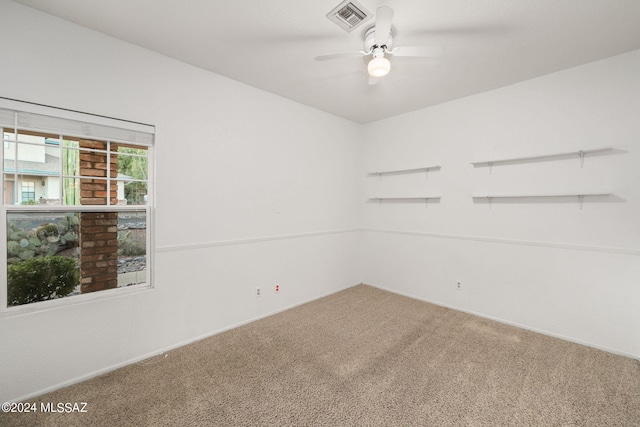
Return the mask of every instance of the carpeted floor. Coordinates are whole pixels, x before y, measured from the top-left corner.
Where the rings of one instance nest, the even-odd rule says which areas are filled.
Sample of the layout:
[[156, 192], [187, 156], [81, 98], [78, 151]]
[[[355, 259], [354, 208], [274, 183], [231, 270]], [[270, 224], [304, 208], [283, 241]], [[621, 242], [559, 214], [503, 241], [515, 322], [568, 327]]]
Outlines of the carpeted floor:
[[38, 402], [88, 402], [85, 414], [0, 414], [0, 425], [9, 426], [314, 426], [640, 426], [640, 362], [383, 291], [363, 284], [287, 311], [32, 400]]

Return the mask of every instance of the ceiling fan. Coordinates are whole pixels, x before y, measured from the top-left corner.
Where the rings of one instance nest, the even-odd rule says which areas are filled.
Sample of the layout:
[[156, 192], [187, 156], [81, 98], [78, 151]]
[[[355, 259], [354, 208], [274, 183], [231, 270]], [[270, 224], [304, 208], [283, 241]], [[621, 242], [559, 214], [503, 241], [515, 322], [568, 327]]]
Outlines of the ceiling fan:
[[391, 26], [394, 13], [393, 9], [387, 6], [382, 6], [377, 9], [376, 14], [376, 21], [374, 26], [365, 31], [364, 36], [364, 50], [338, 53], [318, 56], [314, 60], [321, 61], [355, 57], [373, 56], [368, 63], [367, 69], [369, 76], [369, 84], [372, 85], [379, 83], [380, 79], [389, 73], [391, 64], [387, 56], [424, 57], [437, 57], [441, 55], [442, 51], [441, 47], [435, 46], [397, 47], [393, 48], [393, 36]]

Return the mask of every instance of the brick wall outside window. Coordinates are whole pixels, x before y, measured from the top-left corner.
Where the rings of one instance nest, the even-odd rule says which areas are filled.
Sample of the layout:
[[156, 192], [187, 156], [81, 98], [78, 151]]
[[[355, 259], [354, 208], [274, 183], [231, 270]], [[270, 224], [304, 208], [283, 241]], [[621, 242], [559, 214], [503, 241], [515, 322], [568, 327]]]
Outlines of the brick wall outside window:
[[[109, 289], [117, 287], [118, 281], [117, 272], [118, 252], [118, 212], [81, 212], [80, 217], [80, 263], [81, 293], [86, 293]], [[80, 151], [80, 175], [106, 178], [108, 167], [110, 175], [113, 179], [108, 192], [106, 179], [91, 179], [83, 178], [80, 182], [80, 204], [85, 205], [107, 205], [107, 197], [111, 196], [110, 204], [117, 205], [117, 185], [116, 181], [118, 166], [118, 156], [113, 153], [107, 163], [107, 153]], [[85, 148], [107, 150], [107, 143], [96, 141], [80, 140], [79, 148]]]

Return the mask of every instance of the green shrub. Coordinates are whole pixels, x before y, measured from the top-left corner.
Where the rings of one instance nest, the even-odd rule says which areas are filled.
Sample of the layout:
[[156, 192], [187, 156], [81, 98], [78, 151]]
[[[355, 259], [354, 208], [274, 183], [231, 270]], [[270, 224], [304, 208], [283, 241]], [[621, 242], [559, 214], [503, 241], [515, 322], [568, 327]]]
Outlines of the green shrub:
[[70, 294], [79, 284], [79, 273], [76, 259], [59, 256], [43, 256], [45, 257], [32, 258], [21, 262], [17, 262], [8, 266], [7, 276], [8, 294], [8, 306], [14, 306], [64, 297]]

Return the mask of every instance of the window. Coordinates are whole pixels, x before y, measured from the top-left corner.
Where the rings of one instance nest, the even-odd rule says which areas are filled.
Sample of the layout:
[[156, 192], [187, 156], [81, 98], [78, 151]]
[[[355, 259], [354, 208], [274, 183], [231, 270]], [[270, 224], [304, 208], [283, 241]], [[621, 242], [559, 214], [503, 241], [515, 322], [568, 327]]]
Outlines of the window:
[[21, 204], [35, 204], [35, 182], [29, 181], [22, 181]]
[[152, 258], [151, 189], [152, 154], [154, 129], [150, 126], [0, 99], [0, 124], [4, 142], [3, 159], [3, 213], [6, 235], [6, 289], [0, 289], [0, 310], [10, 310], [16, 307], [107, 291], [116, 292], [118, 288], [150, 287]]

